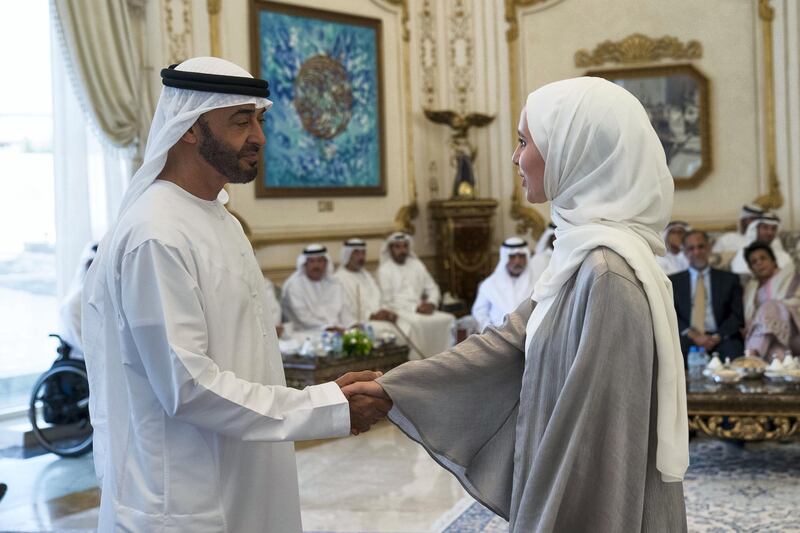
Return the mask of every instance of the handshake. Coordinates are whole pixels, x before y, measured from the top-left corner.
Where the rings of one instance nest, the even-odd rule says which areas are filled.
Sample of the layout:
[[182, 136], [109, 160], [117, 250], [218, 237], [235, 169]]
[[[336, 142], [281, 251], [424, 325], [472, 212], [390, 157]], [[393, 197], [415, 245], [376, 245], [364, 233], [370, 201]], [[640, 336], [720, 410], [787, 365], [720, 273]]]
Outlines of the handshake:
[[364, 371], [350, 372], [342, 376], [335, 381], [348, 401], [351, 425], [351, 434], [356, 435], [368, 431], [372, 425], [386, 417], [392, 406], [392, 401], [381, 386], [375, 380], [382, 376], [382, 372]]

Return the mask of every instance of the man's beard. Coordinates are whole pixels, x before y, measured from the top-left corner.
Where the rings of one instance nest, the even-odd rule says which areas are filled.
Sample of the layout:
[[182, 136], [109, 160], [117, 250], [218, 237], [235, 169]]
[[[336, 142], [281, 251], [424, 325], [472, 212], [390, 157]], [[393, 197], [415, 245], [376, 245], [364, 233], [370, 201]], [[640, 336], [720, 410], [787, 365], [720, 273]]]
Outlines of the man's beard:
[[246, 144], [237, 152], [214, 135], [205, 120], [199, 119], [197, 123], [202, 135], [199, 141], [198, 150], [203, 159], [221, 174], [227, 178], [230, 183], [237, 183], [241, 184], [248, 183], [254, 180], [258, 173], [258, 164], [242, 168], [240, 161], [242, 157], [259, 152], [259, 145]]

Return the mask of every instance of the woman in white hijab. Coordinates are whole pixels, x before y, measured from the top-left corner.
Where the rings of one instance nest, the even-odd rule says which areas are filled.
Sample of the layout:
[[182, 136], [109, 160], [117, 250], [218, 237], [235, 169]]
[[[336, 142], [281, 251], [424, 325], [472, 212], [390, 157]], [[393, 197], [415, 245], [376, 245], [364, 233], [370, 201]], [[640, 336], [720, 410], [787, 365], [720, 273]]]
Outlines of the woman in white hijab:
[[524, 303], [498, 328], [490, 328], [436, 357], [400, 366], [372, 384], [356, 385], [352, 389], [394, 400], [390, 419], [421, 444], [483, 504], [510, 521], [511, 533], [542, 531], [686, 531], [682, 480], [688, 465], [688, 435], [684, 372], [670, 283], [654, 259], [666, 251], [660, 235], [672, 211], [673, 183], [661, 146], [641, 104], [626, 90], [600, 78], [577, 78], [549, 84], [530, 94], [519, 122], [520, 143], [513, 156], [530, 203], [550, 202], [556, 237], [551, 262], [535, 286], [532, 300]]

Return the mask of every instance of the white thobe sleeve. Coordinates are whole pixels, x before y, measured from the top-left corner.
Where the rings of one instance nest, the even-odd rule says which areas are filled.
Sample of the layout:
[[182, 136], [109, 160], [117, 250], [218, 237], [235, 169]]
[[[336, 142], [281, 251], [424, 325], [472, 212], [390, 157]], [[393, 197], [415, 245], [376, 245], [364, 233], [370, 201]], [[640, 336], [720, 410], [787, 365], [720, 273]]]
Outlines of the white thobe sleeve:
[[420, 261], [420, 264], [423, 276], [423, 289], [427, 296], [427, 301], [434, 304], [438, 307], [441, 300], [441, 294], [438, 285], [423, 264]]
[[[232, 371], [223, 371], [207, 353], [208, 338], [202, 293], [190, 271], [192, 266], [182, 258], [178, 250], [155, 241], [148, 241], [125, 255], [122, 264], [121, 299], [124, 318], [130, 330], [132, 348], [126, 350], [124, 364], [147, 381], [168, 416], [232, 437], [248, 441], [284, 441], [322, 438], [348, 435], [350, 425], [348, 403], [338, 386], [334, 382], [308, 387], [301, 391], [284, 386], [255, 383], [239, 378]], [[240, 354], [239, 357], [254, 357], [256, 354]]]
[[481, 332], [490, 323], [491, 317], [491, 303], [483, 289], [485, 281], [479, 286], [477, 295], [471, 311], [472, 315], [478, 323], [478, 328]]

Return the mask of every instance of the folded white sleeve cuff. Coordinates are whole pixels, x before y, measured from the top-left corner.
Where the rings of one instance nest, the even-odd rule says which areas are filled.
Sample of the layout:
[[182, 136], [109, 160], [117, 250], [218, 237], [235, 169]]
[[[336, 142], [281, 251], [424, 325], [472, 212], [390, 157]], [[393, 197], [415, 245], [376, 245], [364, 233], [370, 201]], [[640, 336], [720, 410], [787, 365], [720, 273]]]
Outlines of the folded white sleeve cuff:
[[350, 434], [350, 427], [349, 404], [340, 387], [334, 381], [322, 384], [310, 386], [306, 388], [314, 408], [329, 406], [333, 407], [330, 413], [332, 426], [336, 436], [345, 436]]

